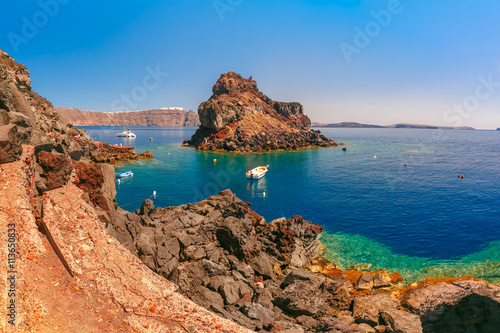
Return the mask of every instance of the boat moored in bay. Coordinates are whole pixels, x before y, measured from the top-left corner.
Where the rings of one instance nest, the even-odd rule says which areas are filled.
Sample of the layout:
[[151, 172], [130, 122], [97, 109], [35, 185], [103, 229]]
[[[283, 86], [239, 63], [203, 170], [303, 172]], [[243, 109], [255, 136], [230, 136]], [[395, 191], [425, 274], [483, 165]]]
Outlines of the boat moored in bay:
[[251, 179], [259, 179], [263, 177], [267, 173], [268, 169], [268, 167], [266, 166], [259, 166], [246, 172], [246, 178]]
[[133, 175], [132, 171], [125, 171], [127, 172], [116, 173], [116, 177], [118, 178], [122, 178], [129, 177], [133, 176]]
[[116, 136], [119, 137], [132, 138], [136, 138], [136, 136], [133, 132], [132, 133], [130, 129], [124, 129], [123, 132], [117, 134]]

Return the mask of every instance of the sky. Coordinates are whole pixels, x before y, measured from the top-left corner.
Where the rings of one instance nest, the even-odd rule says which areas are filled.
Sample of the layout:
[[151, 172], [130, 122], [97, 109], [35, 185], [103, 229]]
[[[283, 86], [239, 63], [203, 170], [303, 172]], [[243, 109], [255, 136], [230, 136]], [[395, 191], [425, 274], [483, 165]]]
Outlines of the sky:
[[261, 91], [274, 100], [287, 102], [296, 101], [303, 104], [305, 113], [314, 121], [326, 123], [349, 121], [382, 125], [410, 123], [450, 126], [469, 126], [481, 129], [497, 129], [500, 122], [500, 1], [430, 0], [308, 0], [198, 0], [164, 1], [26, 0], [22, 1], [3, 1], [0, 5], [0, 47], [30, 70], [33, 89], [57, 106], [103, 111], [142, 110], [163, 107], [180, 107], [196, 111], [200, 103], [210, 98], [212, 87], [221, 74], [232, 70], [247, 78], [252, 76]]

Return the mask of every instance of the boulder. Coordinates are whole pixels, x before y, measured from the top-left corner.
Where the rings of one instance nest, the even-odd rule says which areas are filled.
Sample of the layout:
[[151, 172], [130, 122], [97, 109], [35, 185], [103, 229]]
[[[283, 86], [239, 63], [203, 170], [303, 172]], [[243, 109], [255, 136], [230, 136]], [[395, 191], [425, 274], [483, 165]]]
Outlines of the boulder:
[[18, 129], [12, 124], [8, 124], [6, 125], [0, 126], [0, 164], [13, 162], [19, 159], [22, 153], [22, 146], [16, 134]]
[[296, 316], [306, 315], [314, 317], [323, 314], [327, 311], [327, 303], [322, 292], [317, 284], [304, 281], [295, 281], [278, 294], [274, 300], [274, 304], [286, 312]]
[[240, 300], [244, 295], [248, 293], [248, 294], [253, 295], [253, 291], [251, 287], [247, 284], [241, 281], [236, 281], [230, 278], [229, 278], [219, 287], [219, 291], [222, 296], [224, 300], [225, 304], [233, 304]]
[[385, 325], [387, 332], [422, 333], [422, 325], [420, 321], [420, 317], [411, 313], [404, 311], [398, 309], [399, 305], [391, 299], [390, 294], [376, 294], [374, 295], [357, 296], [354, 298], [353, 311], [353, 316], [356, 323], [364, 323], [374, 327], [380, 325]]
[[425, 286], [425, 281], [423, 281], [424, 286], [416, 289], [410, 289], [404, 292], [401, 303], [403, 307], [420, 316], [424, 331], [447, 332], [496, 332], [500, 326], [500, 287], [488, 284], [484, 282], [467, 280], [463, 281], [460, 280], [450, 283], [443, 282], [432, 285]]
[[270, 325], [274, 320], [274, 313], [270, 310], [257, 303], [246, 303], [241, 307], [241, 312], [251, 319], [255, 319], [261, 322], [262, 326], [266, 327]]
[[365, 273], [357, 280], [354, 286], [356, 289], [361, 290], [370, 290], [373, 288], [374, 284], [373, 274]]
[[37, 163], [39, 167], [37, 169], [39, 173], [36, 184], [37, 188], [40, 192], [44, 192], [50, 190], [63, 186], [70, 180], [72, 171], [73, 171], [74, 167], [69, 158], [64, 155], [58, 154], [53, 154], [42, 151], [36, 157]]

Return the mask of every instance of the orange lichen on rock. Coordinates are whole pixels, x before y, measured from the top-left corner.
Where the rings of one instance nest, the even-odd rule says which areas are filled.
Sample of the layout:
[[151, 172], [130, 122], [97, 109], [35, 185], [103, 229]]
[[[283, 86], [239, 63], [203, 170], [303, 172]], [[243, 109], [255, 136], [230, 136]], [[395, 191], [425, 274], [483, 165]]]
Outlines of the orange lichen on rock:
[[313, 259], [311, 265], [308, 266], [308, 268], [311, 272], [315, 273], [319, 273], [333, 277], [340, 276], [344, 273], [340, 267], [328, 261], [326, 258], [322, 257], [318, 257], [318, 258]]
[[436, 285], [440, 283], [452, 284], [461, 281], [473, 281], [480, 282], [488, 284], [488, 282], [471, 276], [465, 277], [441, 278], [431, 278], [423, 280], [419, 282], [414, 282], [394, 292], [394, 297], [400, 300], [403, 294], [407, 291], [433, 285]]

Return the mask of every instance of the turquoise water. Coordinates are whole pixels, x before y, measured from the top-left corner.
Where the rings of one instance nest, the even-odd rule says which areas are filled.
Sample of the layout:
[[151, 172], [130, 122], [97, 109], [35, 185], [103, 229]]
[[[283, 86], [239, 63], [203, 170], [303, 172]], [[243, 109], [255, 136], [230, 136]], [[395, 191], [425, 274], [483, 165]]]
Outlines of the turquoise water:
[[[156, 158], [151, 161], [142, 160], [119, 167], [120, 171], [133, 170], [134, 177], [122, 181], [117, 187], [117, 203], [125, 209], [134, 210], [156, 190], [157, 196], [154, 200], [156, 206], [171, 206], [201, 200], [228, 187], [243, 200], [251, 202], [254, 210], [265, 217], [267, 221], [284, 216], [300, 215], [326, 227], [321, 239], [328, 249], [325, 257], [345, 268], [355, 262], [371, 263], [375, 269], [382, 268], [400, 271], [409, 282], [426, 277], [474, 275], [492, 282], [500, 282], [500, 140], [500, 131], [456, 131], [389, 129], [321, 129], [325, 136], [346, 143], [348, 151], [344, 152], [339, 148], [311, 149], [295, 152], [278, 152], [244, 155], [198, 152], [193, 149], [181, 147], [180, 143], [194, 133], [195, 128], [133, 128], [138, 137], [133, 140], [115, 137], [120, 128], [88, 128], [91, 137], [113, 144], [133, 145], [139, 153], [150, 149]], [[257, 166], [269, 164], [269, 171], [263, 179], [250, 181], [245, 178], [245, 171]], [[463, 174], [465, 179], [458, 179], [457, 174]]]

